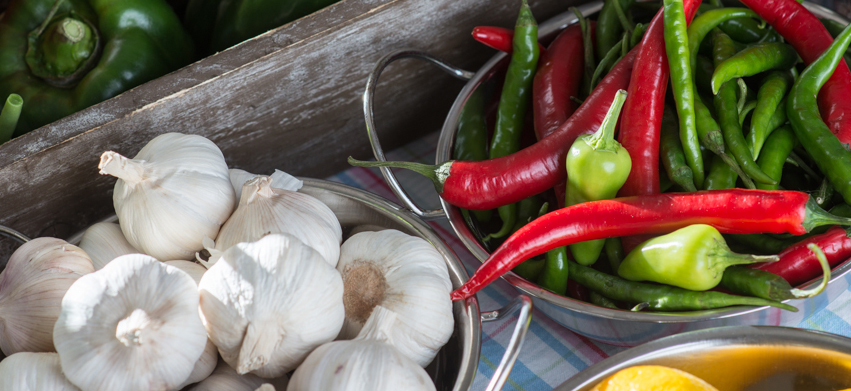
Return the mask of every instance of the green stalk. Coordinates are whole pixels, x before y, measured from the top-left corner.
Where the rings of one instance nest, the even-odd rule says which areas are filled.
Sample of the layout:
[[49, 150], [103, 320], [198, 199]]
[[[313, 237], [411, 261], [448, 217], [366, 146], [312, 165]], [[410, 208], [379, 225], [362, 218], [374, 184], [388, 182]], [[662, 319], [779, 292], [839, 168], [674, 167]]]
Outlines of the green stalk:
[[13, 134], [20, 116], [23, 104], [23, 100], [20, 95], [13, 93], [8, 96], [0, 115], [0, 144], [10, 140]]

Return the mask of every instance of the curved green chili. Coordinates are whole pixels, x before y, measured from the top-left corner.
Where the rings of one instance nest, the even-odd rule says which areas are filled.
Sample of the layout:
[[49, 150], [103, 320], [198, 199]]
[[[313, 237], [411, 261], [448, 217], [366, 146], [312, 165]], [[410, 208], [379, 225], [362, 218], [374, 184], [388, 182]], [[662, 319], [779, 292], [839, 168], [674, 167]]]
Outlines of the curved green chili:
[[785, 111], [785, 107], [780, 106], [793, 81], [791, 74], [787, 71], [773, 71], [768, 74], [763, 81], [757, 93], [757, 103], [751, 121], [750, 131], [748, 135], [748, 143], [755, 158], [758, 158], [763, 145], [770, 132], [774, 129], [768, 129], [769, 123], [772, 117], [776, 111]]
[[793, 47], [784, 43], [772, 42], [756, 44], [734, 54], [716, 66], [711, 82], [713, 93], [717, 94], [722, 83], [741, 77], [751, 76], [765, 71], [791, 68], [798, 61], [798, 55]]
[[682, 146], [680, 143], [678, 125], [675, 115], [669, 107], [666, 107], [663, 113], [662, 123], [660, 131], [660, 160], [665, 171], [669, 179], [687, 191], [696, 191], [693, 176], [691, 169], [686, 162]]
[[737, 18], [726, 21], [718, 26], [720, 29], [731, 37], [735, 41], [748, 44], [764, 41], [772, 29], [766, 27], [764, 21], [760, 21], [750, 18]]
[[[485, 103], [484, 94], [480, 88], [476, 88], [470, 95], [462, 108], [458, 123], [458, 129], [455, 140], [453, 150], [453, 157], [456, 160], [467, 161], [475, 161], [486, 160], [488, 157], [488, 133], [485, 120]], [[490, 221], [492, 214], [492, 210], [476, 210], [471, 212], [479, 222], [486, 222]], [[471, 211], [461, 208], [462, 214], [469, 214]]]
[[[714, 99], [714, 103], [727, 149], [736, 160], [743, 171], [755, 181], [765, 183], [772, 184], [776, 182], [763, 172], [755, 162], [747, 146], [739, 121], [739, 111], [737, 107], [736, 86], [731, 80], [722, 84]], [[731, 39], [718, 29], [714, 29], [713, 33], [714, 59], [716, 66], [716, 74], [718, 71], [717, 66], [729, 58], [736, 52]]]
[[700, 147], [700, 142], [697, 132], [695, 121], [695, 111], [694, 82], [690, 63], [687, 25], [682, 0], [663, 0], [664, 22], [664, 34], [665, 48], [670, 69], [670, 78], [679, 121], [680, 138], [686, 161], [691, 169], [695, 184], [702, 185], [704, 178], [704, 170]]
[[[513, 50], [504, 83], [498, 108], [494, 133], [489, 153], [491, 159], [506, 156], [520, 150], [520, 141], [526, 112], [532, 88], [532, 83], [539, 56], [537, 37], [538, 27], [526, 0], [523, 0], [515, 27], [513, 39]], [[502, 237], [510, 233], [516, 219], [516, 204], [509, 204], [498, 208], [498, 212], [503, 224], [499, 231], [488, 236], [488, 238], [497, 238]]]
[[568, 259], [566, 246], [561, 246], [547, 252], [545, 259], [545, 264], [541, 273], [538, 277], [537, 281], [540, 286], [545, 289], [565, 297], [567, 292], [568, 270], [567, 261]]
[[713, 155], [709, 165], [709, 168], [703, 190], [712, 190], [729, 189], [735, 187], [737, 178], [739, 177], [733, 168], [723, 161], [720, 155]]
[[646, 308], [662, 311], [681, 311], [711, 309], [737, 305], [771, 306], [797, 312], [797, 308], [783, 303], [759, 298], [731, 295], [720, 292], [712, 291], [698, 292], [670, 286], [638, 282], [633, 282], [611, 275], [597, 271], [592, 268], [580, 265], [568, 260], [570, 279], [589, 289], [613, 300], [633, 304], [639, 304], [633, 310], [640, 310]]
[[595, 35], [596, 41], [596, 51], [597, 57], [600, 62], [612, 48], [617, 46], [621, 38], [622, 32], [624, 31], [623, 26], [617, 11], [618, 9], [625, 10], [630, 8], [635, 0], [605, 0], [598, 15]]
[[804, 290], [792, 287], [788, 281], [779, 275], [763, 270], [746, 267], [736, 266], [726, 269], [723, 274], [720, 285], [731, 292], [744, 295], [779, 301], [790, 299], [801, 299], [815, 296], [824, 291], [830, 279], [831, 273], [830, 265], [823, 251], [815, 244], [809, 244], [809, 248], [816, 256], [823, 272], [823, 278], [820, 284], [813, 288]]
[[702, 41], [707, 34], [724, 22], [736, 18], [758, 18], [758, 14], [747, 8], [720, 8], [707, 11], [696, 17], [688, 27], [688, 43], [691, 62], [694, 64], [697, 58], [697, 54]]
[[816, 101], [816, 96], [818, 92], [837, 67], [851, 40], [851, 25], [843, 31], [824, 53], [801, 73], [791, 89], [787, 103], [786, 113], [798, 140], [847, 203], [851, 202], [851, 153], [830, 130], [821, 118]]
[[[735, 182], [735, 177], [741, 178], [745, 186], [752, 189], [756, 187], [752, 180], [745, 174], [735, 159], [729, 156], [726, 152], [723, 133], [718, 123], [713, 117], [709, 108], [703, 102], [701, 97], [695, 100], [696, 106], [696, 122], [698, 134], [702, 145], [719, 157], [720, 161], [728, 165], [735, 175], [732, 180]], [[727, 188], [725, 187], [717, 187], [717, 184], [707, 187], [704, 183], [704, 188]], [[719, 178], [715, 177], [716, 183]]]
[[765, 184], [761, 183], [757, 184], [757, 188], [764, 190], [778, 190], [781, 178], [783, 166], [789, 154], [798, 142], [792, 129], [790, 126], [783, 126], [772, 132], [765, 143], [764, 153], [757, 159], [757, 163], [764, 172], [777, 182], [777, 184]]

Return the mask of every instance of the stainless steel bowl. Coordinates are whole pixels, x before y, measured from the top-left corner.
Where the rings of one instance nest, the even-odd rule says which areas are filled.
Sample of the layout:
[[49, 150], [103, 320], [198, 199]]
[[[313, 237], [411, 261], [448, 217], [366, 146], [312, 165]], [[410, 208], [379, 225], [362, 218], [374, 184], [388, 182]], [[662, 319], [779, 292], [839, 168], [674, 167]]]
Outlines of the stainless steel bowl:
[[[851, 262], [846, 262], [834, 270], [829, 286], [823, 294], [811, 299], [786, 301], [800, 310], [795, 313], [772, 307], [735, 307], [724, 309], [669, 313], [616, 310], [596, 306], [551, 293], [511, 272], [504, 275], [504, 279], [533, 298], [534, 305], [551, 318], [574, 332], [603, 343], [620, 346], [633, 346], [673, 334], [693, 330], [732, 325], [796, 325], [815, 312], [826, 307], [827, 303], [842, 293], [851, 281]], [[475, 73], [454, 68], [421, 52], [406, 50], [389, 54], [379, 61], [368, 82], [364, 97], [365, 120], [376, 159], [380, 161], [386, 160], [375, 132], [372, 111], [372, 94], [380, 72], [387, 64], [400, 58], [413, 57], [428, 60], [457, 77], [469, 80], [457, 97], [446, 118], [438, 141], [435, 161], [439, 164], [451, 159], [461, 109], [471, 93], [495, 74], [498, 66], [509, 57], [503, 53], [497, 54]], [[442, 210], [425, 210], [416, 205], [406, 193], [390, 169], [382, 168], [382, 174], [404, 206], [419, 216], [428, 219], [447, 217], [454, 231], [471, 253], [482, 262], [490, 256], [466, 224], [459, 209], [441, 199]], [[551, 36], [577, 20], [573, 12], [566, 12], [539, 25], [540, 37]], [[826, 8], [805, 1], [804, 5], [818, 16], [848, 23], [846, 19]], [[599, 0], [581, 5], [579, 9], [585, 16], [597, 12], [603, 6]], [[812, 286], [820, 282], [820, 278], [803, 285]]]
[[768, 390], [772, 391], [797, 390], [821, 391], [851, 388], [851, 339], [827, 333], [795, 328], [764, 326], [730, 326], [689, 332], [659, 339], [621, 352], [587, 368], [557, 387], [555, 391], [587, 391], [619, 370], [636, 365], [662, 365], [683, 370], [703, 379], [720, 390]]
[[[495, 371], [487, 390], [501, 389], [517, 357], [531, 319], [532, 301], [527, 297], [522, 295], [500, 310], [481, 313], [475, 298], [453, 304], [455, 328], [450, 340], [438, 353], [434, 360], [426, 369], [433, 380], [437, 390], [468, 391], [475, 376], [480, 356], [482, 333], [480, 323], [501, 319], [519, 311], [518, 320], [505, 354]], [[457, 288], [468, 279], [468, 274], [456, 255], [427, 223], [409, 211], [379, 196], [344, 184], [318, 179], [300, 178], [305, 184], [299, 191], [310, 195], [324, 202], [334, 212], [342, 226], [344, 239], [356, 232], [395, 229], [424, 239], [433, 245], [445, 260], [453, 287]], [[0, 226], [0, 232], [22, 242], [30, 239], [15, 230]], [[83, 231], [67, 239], [69, 243], [79, 244]], [[114, 215], [102, 220], [115, 223], [118, 218]]]

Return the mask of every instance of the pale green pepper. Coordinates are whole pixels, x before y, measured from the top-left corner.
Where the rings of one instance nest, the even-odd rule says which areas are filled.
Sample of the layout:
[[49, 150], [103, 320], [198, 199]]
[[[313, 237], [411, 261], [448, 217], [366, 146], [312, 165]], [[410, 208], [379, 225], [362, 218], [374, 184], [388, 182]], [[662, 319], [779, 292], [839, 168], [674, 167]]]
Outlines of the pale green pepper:
[[762, 255], [740, 254], [732, 252], [717, 229], [709, 225], [695, 224], [675, 231], [669, 234], [657, 237], [644, 242], [631, 251], [620, 265], [617, 272], [620, 277], [634, 281], [651, 281], [697, 291], [704, 291], [715, 287], [720, 283], [725, 269], [729, 266], [765, 262], [777, 261], [779, 257], [775, 255]]

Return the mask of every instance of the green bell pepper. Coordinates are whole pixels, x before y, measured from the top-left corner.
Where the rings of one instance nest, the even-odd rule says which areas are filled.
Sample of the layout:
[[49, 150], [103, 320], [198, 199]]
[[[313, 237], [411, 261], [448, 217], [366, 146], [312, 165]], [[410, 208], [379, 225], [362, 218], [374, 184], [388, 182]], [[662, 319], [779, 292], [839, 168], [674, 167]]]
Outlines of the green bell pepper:
[[[614, 133], [620, 112], [627, 95], [626, 91], [620, 89], [596, 133], [578, 137], [571, 146], [566, 157], [567, 180], [565, 198], [565, 206], [575, 205], [584, 202], [614, 198], [627, 179], [631, 169], [630, 153], [614, 139]], [[575, 261], [583, 266], [595, 263], [603, 248], [605, 239], [575, 243], [569, 246]]]
[[122, 92], [188, 64], [195, 58], [192, 40], [183, 29], [179, 19], [165, 0], [14, 0], [10, 4], [0, 24], [0, 97], [16, 93], [25, 101], [15, 133], [17, 136], [117, 95]]
[[186, 9], [184, 24], [203, 52], [209, 54], [224, 50], [236, 44], [248, 39], [312, 13], [337, 2], [337, 0], [189, 0]]
[[633, 281], [652, 281], [695, 291], [703, 291], [713, 288], [719, 284], [725, 269], [729, 266], [774, 261], [780, 259], [775, 255], [766, 256], [734, 253], [730, 250], [719, 231], [710, 225], [694, 224], [665, 235], [645, 241], [630, 252], [619, 266], [617, 272], [620, 277]]

